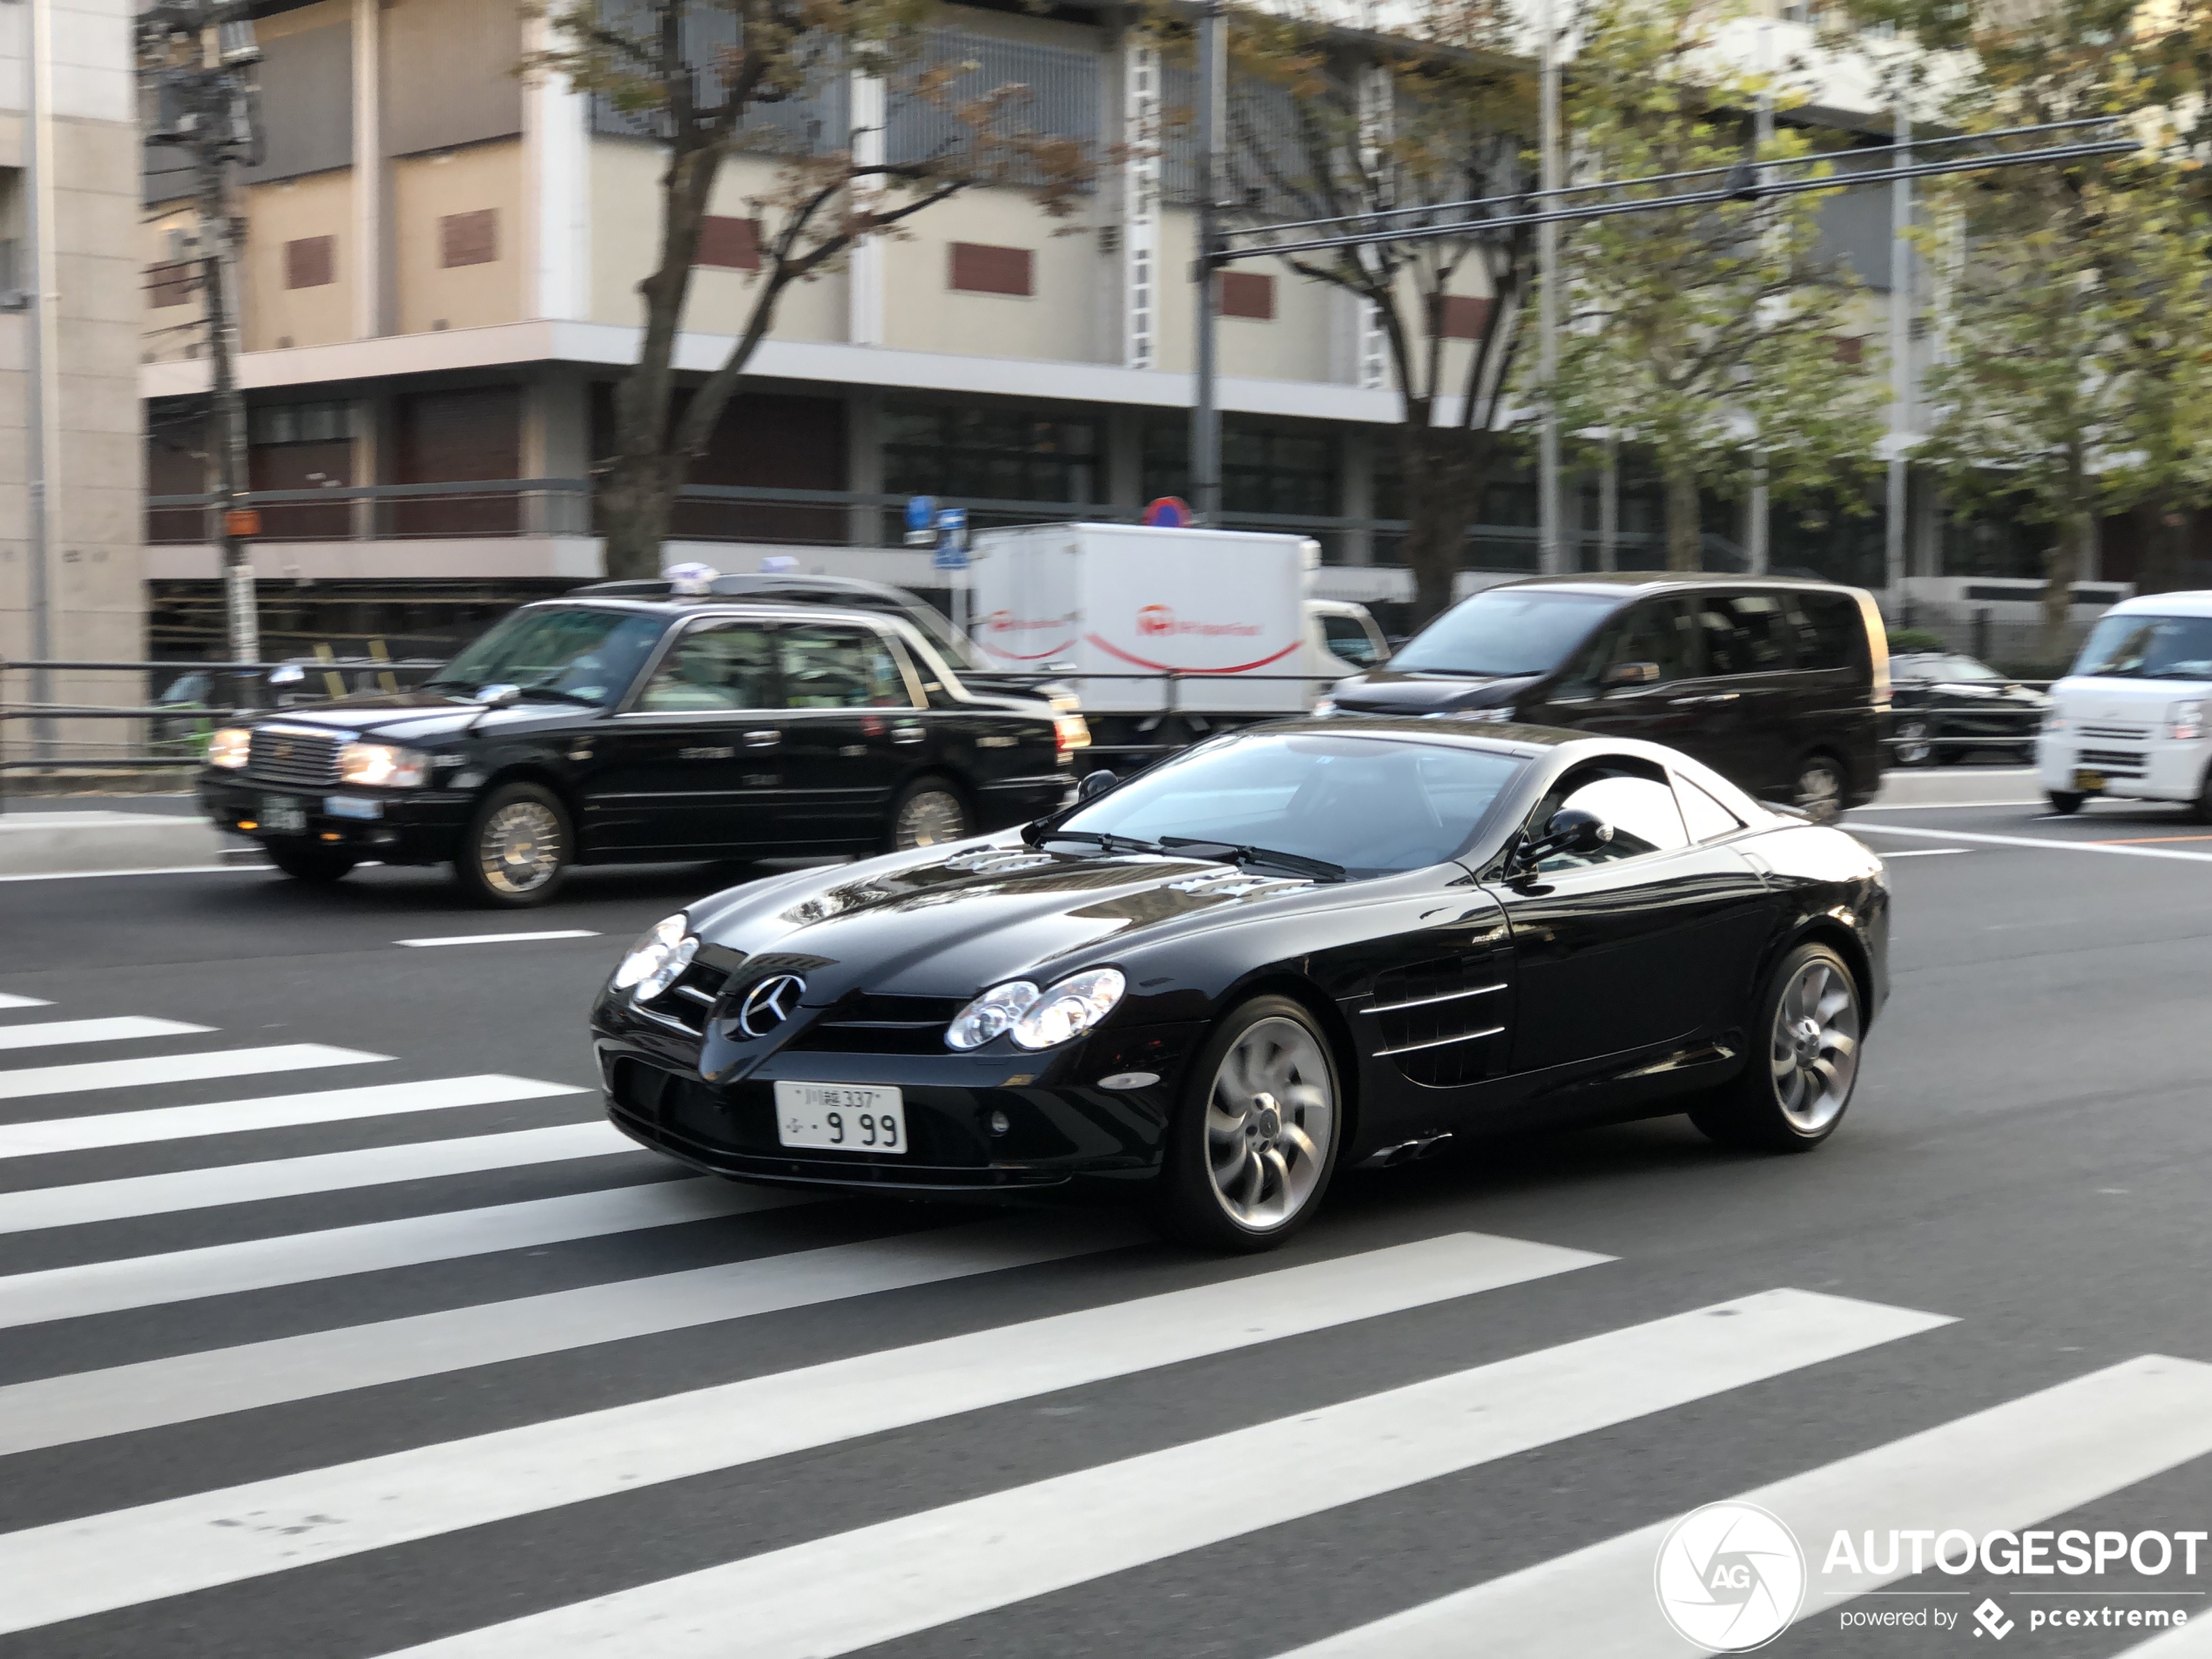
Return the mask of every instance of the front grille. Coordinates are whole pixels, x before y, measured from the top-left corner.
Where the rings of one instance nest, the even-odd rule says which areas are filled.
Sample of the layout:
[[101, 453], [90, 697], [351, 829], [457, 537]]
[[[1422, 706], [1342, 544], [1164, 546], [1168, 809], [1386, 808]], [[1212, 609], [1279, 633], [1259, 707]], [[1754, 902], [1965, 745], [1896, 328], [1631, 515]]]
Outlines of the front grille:
[[2148, 727], [2135, 725], [2082, 725], [2076, 728], [2078, 735], [2084, 738], [2138, 742], [2147, 740], [2151, 734]]
[[730, 976], [730, 968], [696, 959], [668, 988], [640, 1008], [642, 1011], [703, 1038], [710, 1013]]
[[248, 771], [254, 776], [273, 782], [309, 786], [325, 786], [339, 782], [339, 754], [345, 738], [338, 735], [307, 732], [286, 728], [256, 727], [251, 736]]
[[2076, 764], [2081, 766], [2099, 769], [2118, 775], [2141, 775], [2144, 768], [2145, 758], [2141, 752], [2095, 749], [2082, 749], [2078, 752]]
[[961, 999], [860, 994], [846, 999], [825, 1014], [788, 1046], [793, 1050], [873, 1054], [931, 1054], [945, 1052], [944, 1029], [965, 1004]]

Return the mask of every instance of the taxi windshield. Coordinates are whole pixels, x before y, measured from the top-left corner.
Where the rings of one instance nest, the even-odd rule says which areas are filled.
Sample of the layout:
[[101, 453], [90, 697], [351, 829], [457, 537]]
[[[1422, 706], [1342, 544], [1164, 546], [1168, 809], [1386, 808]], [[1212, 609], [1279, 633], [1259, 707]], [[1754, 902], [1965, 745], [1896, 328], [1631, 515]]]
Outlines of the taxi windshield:
[[487, 685], [512, 685], [524, 691], [604, 707], [619, 698], [628, 688], [667, 624], [663, 617], [596, 607], [561, 606], [523, 609], [510, 614], [447, 664], [426, 685], [469, 694]]
[[1352, 875], [1371, 875], [1422, 868], [1444, 862], [1466, 843], [1499, 792], [1527, 762], [1520, 756], [1454, 745], [1360, 737], [1290, 733], [1229, 737], [1200, 746], [1148, 771], [1059, 821], [1055, 827], [1078, 835], [1171, 846], [1185, 841], [1258, 847], [1338, 866]]

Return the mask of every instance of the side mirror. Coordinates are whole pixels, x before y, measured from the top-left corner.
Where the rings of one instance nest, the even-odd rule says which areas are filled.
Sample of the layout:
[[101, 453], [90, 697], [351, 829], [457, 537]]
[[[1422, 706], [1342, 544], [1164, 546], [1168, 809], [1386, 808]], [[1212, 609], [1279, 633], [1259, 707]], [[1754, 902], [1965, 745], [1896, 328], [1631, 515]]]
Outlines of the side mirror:
[[1548, 823], [1545, 840], [1553, 844], [1550, 850], [1581, 853], [1592, 852], [1612, 841], [1614, 827], [1595, 813], [1583, 809], [1566, 808], [1554, 814]]
[[522, 695], [522, 687], [512, 684], [492, 684], [479, 687], [475, 699], [486, 710], [502, 709], [511, 706], [519, 702]]
[[1086, 774], [1078, 784], [1077, 801], [1088, 801], [1112, 788], [1120, 781], [1116, 774], [1109, 770], [1099, 769]]
[[1656, 684], [1662, 678], [1659, 664], [1646, 661], [1616, 663], [1605, 671], [1601, 683], [1606, 687]]

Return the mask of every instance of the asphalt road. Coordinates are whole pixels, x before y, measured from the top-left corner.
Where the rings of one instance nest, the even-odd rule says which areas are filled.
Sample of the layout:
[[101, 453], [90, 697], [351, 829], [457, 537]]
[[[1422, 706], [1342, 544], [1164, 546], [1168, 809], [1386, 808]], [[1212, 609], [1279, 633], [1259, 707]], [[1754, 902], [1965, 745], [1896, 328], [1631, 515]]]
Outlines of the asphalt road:
[[1811, 1557], [1802, 1617], [1766, 1652], [2116, 1655], [2148, 1638], [2144, 1628], [2031, 1629], [2054, 1610], [2212, 1611], [2212, 1548], [2155, 1575], [2117, 1560], [2099, 1575], [1823, 1572], [1834, 1532], [2041, 1527], [2136, 1534], [2212, 1528], [2212, 1302], [2205, 1284], [2212, 832], [2168, 810], [1956, 806], [1855, 814], [1893, 865], [1895, 987], [1844, 1129], [1811, 1157], [1723, 1154], [1677, 1120], [1483, 1149], [1340, 1182], [1321, 1223], [1271, 1258], [1193, 1258], [1105, 1217], [827, 1202], [767, 1206], [600, 1138], [581, 1017], [626, 941], [718, 877], [704, 871], [586, 873], [562, 904], [523, 916], [466, 909], [429, 874], [371, 869], [328, 891], [254, 871], [0, 885], [0, 993], [46, 1005], [0, 1006], [0, 1654], [287, 1659], [433, 1650], [472, 1655], [1279, 1656], [1335, 1636], [1332, 1656], [1682, 1655], [1651, 1595], [1658, 1532], [1696, 1505], [1750, 1493], [1788, 1521]]

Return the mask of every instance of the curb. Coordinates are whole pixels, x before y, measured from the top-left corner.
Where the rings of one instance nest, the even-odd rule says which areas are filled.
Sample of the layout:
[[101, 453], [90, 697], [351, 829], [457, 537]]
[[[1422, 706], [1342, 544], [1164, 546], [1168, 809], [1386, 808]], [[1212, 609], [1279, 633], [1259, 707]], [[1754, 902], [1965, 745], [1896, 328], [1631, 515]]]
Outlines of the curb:
[[0, 817], [0, 875], [72, 874], [108, 871], [176, 869], [265, 862], [258, 846], [217, 830], [208, 819], [123, 812], [45, 812]]

